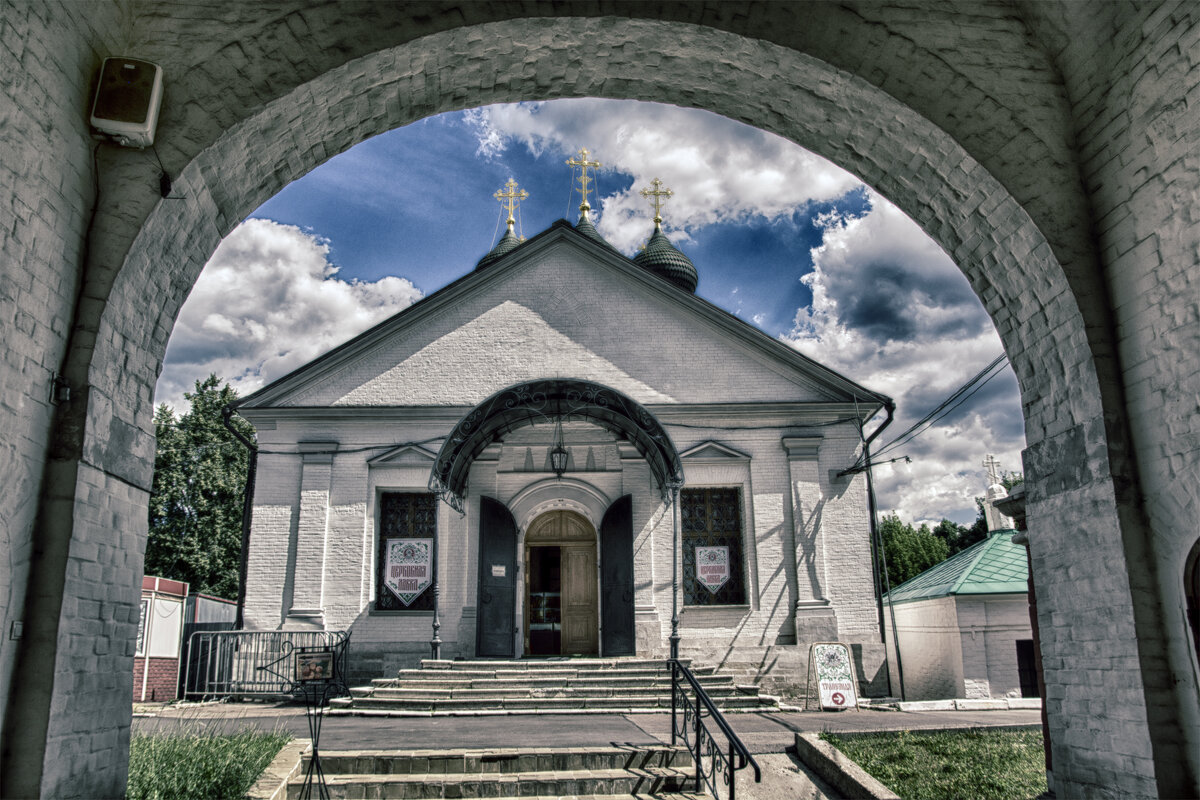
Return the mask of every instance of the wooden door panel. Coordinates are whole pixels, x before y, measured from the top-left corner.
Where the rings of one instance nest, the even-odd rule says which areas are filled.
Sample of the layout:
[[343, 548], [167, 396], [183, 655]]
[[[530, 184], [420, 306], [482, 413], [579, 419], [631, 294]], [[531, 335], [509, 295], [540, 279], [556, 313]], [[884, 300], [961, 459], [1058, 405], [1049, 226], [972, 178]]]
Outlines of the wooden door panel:
[[598, 628], [596, 598], [596, 559], [594, 546], [564, 546], [562, 550], [563, 618], [562, 645], [564, 654], [593, 654], [597, 652], [598, 638]]

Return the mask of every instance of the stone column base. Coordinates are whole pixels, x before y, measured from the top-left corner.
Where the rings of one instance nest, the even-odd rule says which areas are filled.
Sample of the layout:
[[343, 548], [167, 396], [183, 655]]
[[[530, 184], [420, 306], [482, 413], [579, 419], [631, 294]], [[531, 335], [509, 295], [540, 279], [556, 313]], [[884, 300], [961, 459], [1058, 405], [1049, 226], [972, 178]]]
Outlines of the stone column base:
[[311, 609], [291, 608], [288, 613], [282, 626], [282, 630], [325, 630], [323, 608]]
[[837, 619], [833, 609], [826, 601], [816, 601], [811, 603], [798, 603], [795, 610], [796, 644], [801, 645], [816, 642], [838, 642], [838, 628]]

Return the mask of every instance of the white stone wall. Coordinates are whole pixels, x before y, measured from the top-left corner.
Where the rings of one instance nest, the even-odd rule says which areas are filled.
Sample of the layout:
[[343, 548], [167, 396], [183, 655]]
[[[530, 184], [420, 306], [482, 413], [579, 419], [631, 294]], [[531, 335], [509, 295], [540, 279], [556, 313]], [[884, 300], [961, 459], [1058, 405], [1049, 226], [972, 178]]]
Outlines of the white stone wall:
[[1026, 593], [1010, 595], [956, 596], [956, 608], [961, 638], [963, 697], [1000, 698], [1021, 696], [1016, 649], [1016, 641], [1032, 639], [1028, 599]]
[[1021, 696], [1015, 641], [1032, 638], [1027, 595], [1021, 594], [1008, 595], [952, 596], [894, 604], [897, 634], [893, 638], [890, 614], [885, 604], [889, 660], [895, 665], [895, 640], [899, 640], [904, 679], [905, 699], [912, 701], [957, 698], [997, 698]]
[[[257, 630], [322, 625], [329, 629], [352, 629], [356, 673], [383, 674], [428, 654], [432, 612], [372, 612], [378, 497], [382, 491], [425, 491], [431, 463], [369, 464], [388, 445], [425, 440], [453, 426], [450, 409], [442, 423], [417, 423], [376, 417], [363, 421], [332, 408], [327, 417], [288, 421], [286, 409], [274, 426], [263, 421], [277, 411], [246, 411], [259, 425], [260, 456], [249, 558], [246, 607], [246, 625]], [[748, 606], [729, 608], [680, 608], [684, 651], [700, 660], [754, 663], [767, 648], [795, 646], [794, 606], [798, 591], [786, 460], [780, 436], [789, 430], [739, 432], [716, 427], [680, 429], [679, 449], [714, 439], [749, 456], [684, 466], [688, 486], [739, 486], [744, 504], [744, 552]], [[582, 512], [597, 526], [607, 505], [626, 493], [633, 495], [635, 542], [634, 580], [640, 654], [665, 654], [670, 631], [672, 514], [664, 505], [642, 457], [631, 450], [625, 456], [610, 435], [582, 422], [568, 426], [567, 441], [579, 466], [591, 448], [598, 471], [569, 472], [564, 480], [585, 484], [598, 499]], [[536, 466], [543, 462], [548, 430], [528, 427], [512, 434], [506, 444], [484, 454], [472, 468], [466, 514], [462, 517], [444, 505], [439, 507], [439, 600], [443, 656], [473, 656], [478, 556], [478, 495], [487, 494], [513, 506], [533, 486], [547, 484], [546, 472], [522, 472], [526, 450], [537, 451]], [[838, 444], [853, 432], [821, 428], [830, 444], [829, 461], [822, 460], [828, 495], [819, 521], [830, 562], [825, 589], [846, 641], [876, 642], [864, 496], [847, 488], [854, 481], [829, 478], [854, 448]], [[304, 490], [314, 465], [302, 449], [338, 450], [317, 465], [320, 486]], [[518, 521], [520, 536], [537, 511], [531, 507]], [[804, 594], [812, 593], [807, 575], [803, 577]], [[800, 658], [784, 659], [793, 672]], [[311, 531], [303, 528], [308, 513]]]
[[[886, 607], [888, 660], [895, 664], [895, 642], [899, 641], [905, 700], [913, 701], [962, 697], [964, 692], [963, 642], [959, 629], [954, 597], [947, 597], [915, 602], [895, 604], [891, 611]], [[898, 680], [893, 686], [894, 695], [900, 696], [900, 688]], [[894, 612], [896, 633], [893, 632], [891, 612]]]

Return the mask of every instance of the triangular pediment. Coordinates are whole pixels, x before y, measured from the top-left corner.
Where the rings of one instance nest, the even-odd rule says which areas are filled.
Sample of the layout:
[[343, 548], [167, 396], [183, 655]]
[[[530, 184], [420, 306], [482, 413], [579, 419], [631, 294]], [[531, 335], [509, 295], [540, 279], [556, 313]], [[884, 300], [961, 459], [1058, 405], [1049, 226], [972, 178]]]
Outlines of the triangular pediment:
[[368, 464], [373, 467], [388, 466], [413, 466], [429, 468], [436, 459], [436, 454], [417, 445], [411, 445], [405, 444], [388, 450], [368, 460]]
[[855, 403], [873, 411], [885, 399], [815, 362], [732, 315], [650, 273], [627, 258], [560, 222], [484, 269], [469, 274], [363, 334], [242, 400], [242, 408], [470, 407], [507, 386], [545, 378], [581, 379], [609, 386], [644, 404], [659, 406], [724, 402]]
[[731, 447], [712, 440], [708, 440], [697, 445], [680, 454], [681, 459], [687, 461], [721, 461], [730, 462], [751, 460], [749, 455]]

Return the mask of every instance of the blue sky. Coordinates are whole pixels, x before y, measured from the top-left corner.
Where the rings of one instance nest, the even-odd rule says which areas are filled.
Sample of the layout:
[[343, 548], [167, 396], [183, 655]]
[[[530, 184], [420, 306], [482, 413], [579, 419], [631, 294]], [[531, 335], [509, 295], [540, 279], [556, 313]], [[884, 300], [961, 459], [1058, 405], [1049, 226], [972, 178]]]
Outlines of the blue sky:
[[[564, 161], [583, 145], [603, 164], [591, 202], [600, 233], [629, 256], [651, 233], [653, 209], [637, 192], [657, 176], [675, 193], [664, 209], [664, 231], [698, 266], [700, 295], [869, 387], [898, 400], [897, 434], [1001, 352], [999, 340], [989, 319], [958, 269], [908, 218], [851, 175], [783, 139], [706, 112], [648, 103], [585, 99], [488, 107], [432, 117], [366, 141], [290, 184], [230, 234], [214, 254], [179, 316], [158, 387], [158, 400], [176, 405], [195, 380], [215, 371], [245, 395], [468, 272], [504, 230], [500, 206], [492, 196], [511, 176], [530, 194], [519, 213], [524, 235], [533, 236], [560, 218], [576, 219], [580, 199]], [[1023, 432], [1015, 380], [1007, 370], [940, 426], [903, 448], [915, 463], [879, 469], [880, 506], [911, 520], [974, 519], [973, 497], [984, 493], [982, 458], [995, 452], [1006, 469], [1018, 469]]]

